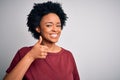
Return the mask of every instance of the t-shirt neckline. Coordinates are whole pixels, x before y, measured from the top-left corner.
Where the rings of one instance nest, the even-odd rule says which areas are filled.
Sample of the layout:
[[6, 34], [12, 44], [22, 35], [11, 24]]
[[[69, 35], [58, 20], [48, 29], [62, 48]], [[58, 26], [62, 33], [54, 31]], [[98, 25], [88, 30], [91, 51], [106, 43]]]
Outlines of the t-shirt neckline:
[[61, 46], [61, 50], [58, 52], [48, 52], [48, 55], [57, 55], [61, 54], [64, 50]]

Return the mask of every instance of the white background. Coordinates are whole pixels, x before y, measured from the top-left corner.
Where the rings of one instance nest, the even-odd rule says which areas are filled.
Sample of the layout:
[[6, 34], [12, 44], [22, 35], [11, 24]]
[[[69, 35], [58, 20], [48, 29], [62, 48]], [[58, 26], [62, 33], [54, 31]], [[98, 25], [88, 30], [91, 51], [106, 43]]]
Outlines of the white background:
[[[120, 0], [65, 0], [58, 0], [58, 2], [62, 3], [63, 8], [64, 10], [67, 14], [69, 18], [68, 17], [67, 23], [63, 30], [61, 37], [58, 43], [58, 45], [59, 45], [69, 50], [73, 53], [78, 69], [81, 79], [82, 80], [120, 80]], [[47, 0], [0, 0], [0, 80], [2, 80], [2, 79], [5, 74], [5, 72], [14, 56], [18, 49], [19, 49], [24, 46], [29, 46], [33, 45], [36, 41], [27, 30], [28, 29], [26, 25], [27, 20], [27, 16], [32, 8], [33, 4], [36, 3], [45, 1]]]

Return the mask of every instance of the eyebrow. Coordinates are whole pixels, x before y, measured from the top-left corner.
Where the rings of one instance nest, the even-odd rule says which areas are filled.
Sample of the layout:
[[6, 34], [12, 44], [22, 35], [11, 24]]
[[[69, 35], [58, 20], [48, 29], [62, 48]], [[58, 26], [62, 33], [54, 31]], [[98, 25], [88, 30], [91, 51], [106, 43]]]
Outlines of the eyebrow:
[[[50, 23], [51, 24], [55, 24], [52, 22], [47, 22], [44, 24]], [[59, 22], [57, 22], [57, 24], [62, 24]]]

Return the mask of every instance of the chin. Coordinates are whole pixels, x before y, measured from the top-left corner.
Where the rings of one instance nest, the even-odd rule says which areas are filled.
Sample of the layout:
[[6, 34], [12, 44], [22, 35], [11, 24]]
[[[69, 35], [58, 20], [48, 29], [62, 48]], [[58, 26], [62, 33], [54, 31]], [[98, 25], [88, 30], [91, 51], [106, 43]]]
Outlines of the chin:
[[57, 40], [50, 40], [51, 43], [57, 43], [59, 41]]
[[53, 43], [57, 43], [59, 41], [50, 41]]

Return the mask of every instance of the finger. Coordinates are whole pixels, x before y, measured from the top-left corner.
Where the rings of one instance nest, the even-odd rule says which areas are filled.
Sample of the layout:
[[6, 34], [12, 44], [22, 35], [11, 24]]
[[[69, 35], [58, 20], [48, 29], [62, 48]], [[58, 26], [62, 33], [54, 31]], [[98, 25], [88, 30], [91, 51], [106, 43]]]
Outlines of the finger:
[[48, 50], [44, 49], [41, 50], [41, 55], [47, 54], [48, 52]]
[[43, 58], [47, 57], [47, 53], [43, 53], [45, 52], [41, 53], [39, 56], [40, 58], [44, 57]]
[[39, 38], [38, 43], [41, 44], [42, 42], [42, 37], [40, 35]]
[[42, 47], [44, 50], [48, 50], [48, 47], [44, 45], [42, 45]]
[[45, 53], [44, 52], [44, 56], [47, 56], [49, 54]]
[[48, 56], [41, 56], [38, 58], [44, 59]]
[[47, 54], [48, 53], [44, 52], [39, 56], [47, 56]]

